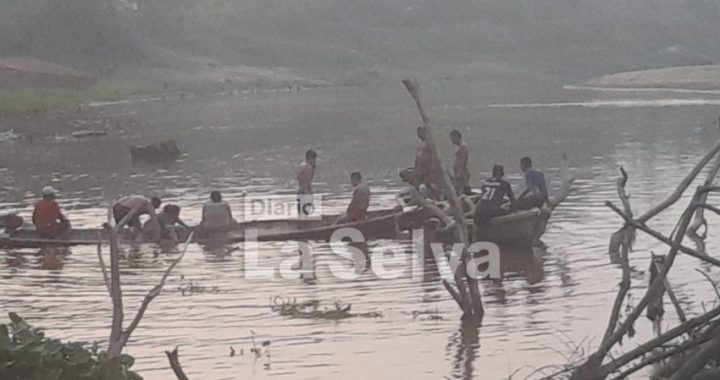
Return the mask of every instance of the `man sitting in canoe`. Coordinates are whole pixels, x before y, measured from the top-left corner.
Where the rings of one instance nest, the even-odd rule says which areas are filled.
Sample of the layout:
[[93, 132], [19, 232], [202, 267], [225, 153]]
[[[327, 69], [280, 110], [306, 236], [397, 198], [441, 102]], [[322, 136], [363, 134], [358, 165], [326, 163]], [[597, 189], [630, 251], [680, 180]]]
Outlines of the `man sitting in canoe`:
[[303, 218], [309, 216], [313, 210], [313, 198], [312, 181], [313, 181], [316, 168], [317, 153], [313, 150], [308, 150], [305, 156], [305, 160], [300, 167], [297, 174], [298, 187], [297, 198], [297, 205], [298, 217]]
[[532, 160], [528, 157], [523, 157], [521, 160], [521, 169], [524, 173], [526, 183], [525, 188], [518, 197], [518, 209], [523, 210], [528, 210], [534, 208], [542, 208], [544, 204], [549, 204], [548, 195], [544, 174], [541, 172], [532, 168]]
[[233, 218], [231, 209], [228, 203], [223, 201], [221, 193], [218, 191], [212, 191], [210, 195], [210, 201], [203, 206], [202, 215], [202, 220], [200, 224], [201, 230], [203, 235], [211, 235], [217, 233], [227, 232], [235, 222]]
[[369, 187], [363, 183], [361, 173], [357, 172], [353, 172], [351, 175], [351, 182], [354, 189], [352, 199], [345, 214], [344, 214], [338, 219], [337, 223], [350, 223], [365, 220], [371, 195]]
[[177, 225], [184, 228], [189, 229], [191, 228], [181, 220], [180, 213], [181, 210], [179, 206], [172, 204], [167, 204], [157, 216], [158, 221], [161, 227], [161, 238], [165, 239], [169, 239], [176, 243], [179, 241], [177, 230]]
[[39, 235], [44, 238], [55, 238], [68, 232], [71, 228], [69, 220], [63, 215], [56, 201], [56, 197], [58, 190], [51, 186], [46, 186], [41, 190], [43, 199], [36, 203], [32, 217], [33, 222]]
[[503, 179], [504, 175], [504, 168], [500, 165], [493, 166], [493, 176], [485, 181], [481, 187], [481, 192], [475, 210], [474, 217], [474, 221], [477, 226], [482, 226], [488, 223], [492, 218], [507, 214], [507, 210], [501, 207], [507, 197], [510, 203], [510, 211], [516, 210], [516, 201], [511, 186], [507, 181]]
[[470, 177], [470, 173], [468, 168], [469, 156], [469, 148], [462, 140], [462, 134], [457, 130], [450, 131], [450, 140], [456, 146], [455, 157], [453, 167], [453, 181], [457, 194], [464, 194], [468, 185]]
[[154, 237], [159, 237], [160, 233], [160, 224], [155, 211], [161, 204], [161, 199], [157, 197], [148, 198], [140, 195], [130, 195], [119, 199], [112, 205], [113, 216], [116, 223], [120, 223], [124, 218], [133, 212], [127, 224], [135, 235], [143, 229], [140, 216], [149, 214], [150, 220], [146, 225], [152, 233]]

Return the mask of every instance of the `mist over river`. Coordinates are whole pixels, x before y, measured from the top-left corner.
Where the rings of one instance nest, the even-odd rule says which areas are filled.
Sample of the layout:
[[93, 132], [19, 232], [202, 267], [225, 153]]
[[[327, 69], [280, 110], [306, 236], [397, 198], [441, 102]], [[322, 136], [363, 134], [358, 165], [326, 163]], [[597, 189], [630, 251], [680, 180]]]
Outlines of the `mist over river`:
[[[642, 213], [667, 196], [720, 135], [716, 124], [720, 94], [703, 92], [564, 89], [560, 86], [514, 86], [488, 91], [489, 84], [462, 80], [420, 81], [423, 99], [445, 158], [453, 152], [446, 133], [459, 128], [471, 149], [472, 184], [478, 185], [495, 163], [503, 165], [516, 190], [522, 185], [519, 158], [528, 154], [555, 184], [561, 153], [567, 153], [576, 178], [572, 195], [554, 212], [543, 240], [547, 251], [502, 252], [503, 279], [480, 282], [486, 309], [483, 328], [470, 332], [460, 329], [460, 311], [431, 269], [420, 281], [408, 275], [394, 280], [378, 279], [370, 270], [351, 282], [331, 277], [326, 264], [337, 257], [326, 244], [314, 243], [319, 277], [312, 283], [296, 280], [261, 281], [245, 279], [242, 244], [230, 256], [218, 257], [193, 244], [174, 272], [163, 294], [154, 301], [127, 348], [137, 360], [135, 367], [146, 379], [174, 380], [163, 352], [179, 344], [184, 369], [193, 379], [503, 379], [519, 368], [518, 379], [547, 364], [563, 364], [578, 346], [590, 353], [602, 338], [621, 272], [606, 255], [610, 234], [621, 226], [620, 219], [602, 204], [607, 200], [617, 202], [616, 182], [621, 164], [630, 174], [628, 189], [636, 213]], [[301, 91], [257, 92], [121, 104], [90, 108], [89, 113], [121, 114], [138, 122], [113, 128], [107, 137], [81, 140], [46, 138], [0, 142], [0, 211], [16, 210], [27, 219], [40, 188], [48, 182], [62, 191], [58, 200], [75, 227], [98, 227], [106, 218], [108, 201], [123, 194], [156, 194], [182, 207], [184, 220], [196, 223], [211, 188], [220, 190], [240, 216], [243, 194], [286, 194], [295, 191], [295, 168], [308, 148], [319, 151], [316, 191], [324, 194], [326, 212], [342, 212], [350, 198], [349, 173], [360, 170], [373, 191], [371, 208], [393, 207], [395, 193], [402, 188], [396, 172], [413, 164], [418, 113], [400, 82], [381, 85], [305, 89]], [[74, 247], [61, 270], [40, 270], [32, 259], [16, 268], [5, 264], [8, 252], [0, 250], [0, 311], [15, 311], [57, 338], [106, 342], [113, 308], [103, 283], [94, 247]], [[131, 315], [175, 254], [158, 254], [149, 246], [134, 263], [123, 262], [126, 315]], [[331, 306], [334, 299], [352, 304], [353, 313], [380, 312], [382, 317], [335, 321], [292, 319], [270, 311], [270, 298], [279, 295]], [[697, 260], [680, 255], [668, 278], [689, 316], [704, 311], [698, 300], [713, 298], [713, 292], [699, 272]], [[163, 139], [176, 139], [185, 153], [177, 162], [164, 165], [131, 164], [128, 146]], [[647, 286], [650, 251], [664, 255], [667, 248], [640, 234], [633, 253], [633, 300], [639, 300]], [[295, 255], [276, 243], [259, 243], [260, 265], [267, 268]], [[650, 225], [668, 234], [689, 199], [684, 199]], [[257, 341], [271, 340], [271, 357], [254, 360], [250, 353], [252, 330]], [[180, 278], [219, 291], [182, 296]], [[625, 342], [625, 349], [652, 336], [650, 323], [637, 323], [637, 338]], [[417, 314], [426, 310], [443, 317], [439, 320], [426, 320]], [[716, 253], [720, 240], [711, 234], [707, 250]], [[667, 312], [662, 327], [677, 323], [673, 312]], [[717, 268], [699, 266], [714, 279], [720, 279]], [[711, 228], [720, 222], [716, 217], [708, 216]], [[246, 354], [230, 356], [230, 346]]]

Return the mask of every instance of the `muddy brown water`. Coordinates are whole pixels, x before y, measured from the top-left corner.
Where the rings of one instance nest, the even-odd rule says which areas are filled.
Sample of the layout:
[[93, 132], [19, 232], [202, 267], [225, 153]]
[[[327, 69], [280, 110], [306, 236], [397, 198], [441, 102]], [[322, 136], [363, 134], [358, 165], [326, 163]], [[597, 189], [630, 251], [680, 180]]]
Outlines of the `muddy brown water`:
[[[284, 378], [319, 379], [415, 378], [420, 379], [502, 379], [519, 369], [516, 379], [549, 364], [564, 364], [577, 348], [587, 353], [602, 336], [621, 270], [610, 262], [606, 252], [609, 236], [620, 222], [602, 203], [615, 198], [616, 169], [623, 164], [631, 175], [628, 187], [636, 213], [644, 211], [665, 197], [720, 134], [710, 123], [716, 119], [720, 95], [666, 92], [522, 91], [493, 96], [476, 85], [438, 82], [424, 89], [429, 114], [435, 121], [444, 152], [452, 151], [445, 137], [449, 129], [460, 128], [471, 148], [474, 184], [496, 163], [504, 164], [512, 182], [520, 187], [518, 159], [527, 154], [553, 179], [563, 152], [568, 153], [577, 178], [572, 195], [555, 211], [543, 240], [548, 250], [531, 252], [503, 251], [501, 279], [481, 282], [487, 312], [483, 327], [474, 333], [461, 329], [458, 309], [431, 268], [421, 277], [407, 272], [395, 279], [381, 279], [368, 270], [352, 281], [332, 277], [327, 264], [339, 261], [328, 245], [315, 243], [317, 279], [248, 280], [242, 245], [228, 256], [219, 256], [193, 245], [172, 276], [164, 293], [154, 301], [127, 348], [138, 360], [135, 368], [147, 379], [173, 380], [163, 351], [179, 345], [185, 371], [194, 379]], [[349, 199], [348, 173], [360, 169], [373, 189], [372, 208], [392, 206], [399, 185], [397, 170], [412, 163], [417, 115], [400, 85], [371, 87], [309, 90], [291, 93], [254, 93], [103, 106], [90, 111], [121, 114], [139, 121], [111, 129], [108, 137], [91, 140], [40, 139], [0, 143], [0, 173], [2, 184], [0, 211], [18, 210], [27, 218], [37, 190], [47, 182], [62, 190], [60, 202], [76, 227], [96, 227], [105, 219], [107, 200], [128, 193], [154, 193], [182, 206], [185, 219], [197, 222], [201, 206], [211, 189], [221, 189], [239, 215], [244, 194], [292, 194], [294, 169], [307, 147], [319, 150], [317, 190], [323, 193], [327, 212], [339, 212]], [[111, 304], [102, 283], [94, 247], [74, 247], [60, 270], [41, 270], [33, 258], [17, 267], [4, 264], [12, 252], [0, 251], [0, 311], [16, 311], [57, 338], [105, 342], [109, 331]], [[136, 259], [123, 265], [126, 313], [129, 317], [175, 255], [143, 246]], [[289, 318], [270, 311], [270, 298], [277, 295], [318, 301], [330, 308], [334, 300], [351, 303], [353, 313], [378, 312], [383, 317], [333, 321]], [[719, 272], [683, 255], [669, 277], [688, 315], [699, 314], [714, 295], [696, 267], [720, 280]], [[127, 148], [131, 143], [176, 138], [186, 154], [176, 163], [161, 165], [132, 165]], [[666, 248], [641, 234], [635, 247], [632, 302], [638, 302], [648, 281], [649, 252], [666, 253]], [[260, 268], [273, 268], [296, 255], [281, 243], [261, 243], [258, 248]], [[688, 197], [650, 225], [665, 232], [671, 231]], [[251, 354], [253, 332], [256, 342], [271, 340], [270, 355], [255, 360]], [[637, 338], [625, 344], [626, 349], [653, 335], [649, 322], [637, 322]], [[178, 288], [191, 281], [211, 291], [183, 295]], [[671, 305], [666, 305], [665, 329], [676, 321]], [[717, 252], [718, 238], [710, 233], [708, 251]], [[720, 223], [714, 216], [710, 221], [711, 231]], [[442, 317], [429, 321], [423, 311]], [[371, 242], [371, 250], [384, 242]], [[409, 250], [409, 242], [397, 243]]]

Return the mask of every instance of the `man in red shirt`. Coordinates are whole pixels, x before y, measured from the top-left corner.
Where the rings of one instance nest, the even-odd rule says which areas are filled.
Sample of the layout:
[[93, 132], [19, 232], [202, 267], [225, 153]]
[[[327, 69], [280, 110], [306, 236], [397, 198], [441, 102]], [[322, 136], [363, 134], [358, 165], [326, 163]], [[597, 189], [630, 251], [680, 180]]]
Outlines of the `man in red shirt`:
[[55, 238], [69, 231], [71, 227], [69, 222], [62, 213], [59, 206], [56, 201], [57, 190], [51, 186], [45, 186], [42, 190], [43, 199], [36, 203], [33, 213], [32, 219], [38, 233], [45, 238]]

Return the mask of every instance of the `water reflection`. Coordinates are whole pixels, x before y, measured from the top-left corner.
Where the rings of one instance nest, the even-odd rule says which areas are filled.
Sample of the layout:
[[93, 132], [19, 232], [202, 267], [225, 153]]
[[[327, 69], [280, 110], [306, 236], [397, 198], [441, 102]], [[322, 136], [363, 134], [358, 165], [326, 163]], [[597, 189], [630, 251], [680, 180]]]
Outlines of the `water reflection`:
[[449, 337], [446, 349], [452, 358], [451, 377], [453, 379], [470, 380], [478, 378], [475, 374], [474, 362], [478, 356], [478, 352], [480, 348], [479, 330], [477, 326], [461, 324], [460, 328]]

